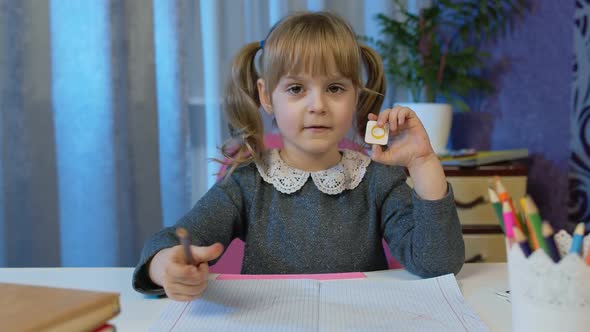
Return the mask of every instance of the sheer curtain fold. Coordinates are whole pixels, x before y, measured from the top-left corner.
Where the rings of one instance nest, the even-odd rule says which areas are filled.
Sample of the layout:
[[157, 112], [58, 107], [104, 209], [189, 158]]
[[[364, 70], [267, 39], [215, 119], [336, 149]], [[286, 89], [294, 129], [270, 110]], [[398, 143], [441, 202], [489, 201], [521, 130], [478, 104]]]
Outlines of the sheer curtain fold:
[[58, 213], [56, 191], [56, 166], [54, 154], [54, 132], [52, 121], [51, 108], [47, 107], [50, 91], [49, 87], [50, 73], [49, 58], [42, 56], [48, 54], [48, 28], [47, 3], [38, 4], [44, 12], [29, 15], [34, 5], [33, 1], [13, 1], [1, 0], [0, 8], [6, 8], [0, 11], [0, 49], [5, 51], [0, 51], [0, 162], [1, 176], [0, 211], [0, 264], [15, 266], [26, 264], [45, 265], [59, 263], [59, 242], [55, 245], [48, 245], [43, 241], [47, 236], [59, 240]]
[[187, 6], [186, 1], [181, 0], [173, 1], [164, 1], [154, 0], [154, 29], [158, 120], [160, 155], [160, 168], [163, 221], [166, 226], [172, 225], [188, 208], [190, 204], [187, 150], [188, 144], [185, 80], [185, 71], [184, 58], [185, 48], [183, 34], [185, 33], [186, 23], [183, 19]]
[[[181, 53], [179, 40], [158, 44], [155, 35], [171, 38], [160, 31], [178, 30], [172, 10], [154, 13], [153, 7], [139, 1], [24, 1], [0, 0], [0, 141], [1, 145], [0, 164], [0, 266], [131, 266], [136, 262], [145, 239], [164, 225], [164, 210], [170, 220], [177, 218], [188, 208], [188, 177], [186, 167], [187, 156], [186, 109], [181, 65], [169, 76], [167, 63], [177, 63]], [[174, 84], [168, 87], [156, 86], [157, 71], [163, 82]], [[179, 7], [181, 2], [164, 2]], [[156, 61], [155, 53], [165, 55]], [[153, 21], [164, 22], [156, 27]]]
[[111, 58], [116, 49], [116, 43], [112, 43], [110, 33], [111, 14], [109, 2], [80, 2], [54, 1], [50, 4], [52, 77], [52, 100], [54, 117], [60, 220], [62, 264], [66, 266], [82, 264], [116, 265], [118, 249], [118, 216], [120, 199], [117, 195], [117, 180], [122, 176], [116, 156], [116, 145], [123, 143], [124, 137], [115, 136], [117, 109], [115, 88], [119, 84], [114, 79], [115, 72]]

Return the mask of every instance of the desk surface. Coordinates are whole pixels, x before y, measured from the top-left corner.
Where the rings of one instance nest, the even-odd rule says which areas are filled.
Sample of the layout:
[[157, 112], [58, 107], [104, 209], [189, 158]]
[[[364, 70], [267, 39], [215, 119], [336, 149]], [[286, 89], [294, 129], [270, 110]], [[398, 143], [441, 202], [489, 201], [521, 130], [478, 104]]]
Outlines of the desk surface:
[[[132, 268], [0, 268], [0, 282], [6, 282], [92, 290], [117, 292], [121, 294], [120, 298], [122, 311], [112, 322], [120, 332], [137, 331], [147, 331], [160, 314], [170, 300], [165, 298], [159, 298], [147, 297], [134, 291], [131, 286]], [[465, 265], [457, 277], [461, 290], [466, 301], [479, 315], [492, 331], [510, 331], [511, 313], [511, 305], [505, 300], [494, 293], [507, 289], [507, 267], [505, 263], [479, 263]], [[403, 270], [387, 270], [367, 273], [368, 278], [381, 279], [387, 279], [410, 280], [418, 278]]]

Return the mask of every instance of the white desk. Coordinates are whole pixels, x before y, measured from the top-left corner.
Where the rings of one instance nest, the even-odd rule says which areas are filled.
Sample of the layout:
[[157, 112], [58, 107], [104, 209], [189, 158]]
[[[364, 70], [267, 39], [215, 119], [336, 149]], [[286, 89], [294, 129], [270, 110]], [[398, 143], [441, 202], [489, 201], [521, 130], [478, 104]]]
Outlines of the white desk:
[[[0, 268], [0, 282], [18, 283], [93, 290], [117, 292], [121, 294], [120, 298], [122, 311], [112, 322], [120, 332], [137, 331], [147, 331], [155, 320], [159, 318], [161, 312], [170, 300], [163, 298], [147, 297], [134, 291], [131, 286], [132, 268]], [[507, 290], [507, 267], [505, 263], [481, 263], [477, 264], [466, 264], [457, 277], [461, 289], [465, 299], [470, 304], [492, 331], [511, 331], [511, 310], [510, 303], [495, 294], [496, 290]], [[388, 270], [368, 273], [368, 278], [409, 280], [418, 278], [403, 270]]]

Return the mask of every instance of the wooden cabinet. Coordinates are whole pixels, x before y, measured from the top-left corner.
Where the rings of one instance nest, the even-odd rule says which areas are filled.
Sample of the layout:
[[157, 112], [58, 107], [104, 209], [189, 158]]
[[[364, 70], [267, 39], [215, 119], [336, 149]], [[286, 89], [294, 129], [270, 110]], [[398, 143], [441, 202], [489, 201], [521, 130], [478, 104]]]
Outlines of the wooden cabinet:
[[[506, 163], [473, 167], [455, 167], [445, 166], [444, 170], [448, 181], [452, 186], [464, 237], [466, 253], [465, 252], [466, 262], [506, 262], [506, 246], [504, 236], [497, 217], [489, 201], [488, 188], [493, 180], [494, 176], [499, 176], [507, 191], [513, 199], [518, 200], [526, 194], [528, 166], [525, 162], [509, 162]], [[407, 181], [411, 185], [411, 178]], [[515, 205], [520, 204], [516, 200]]]
[[499, 176], [507, 191], [515, 201], [515, 205], [519, 205], [517, 200], [526, 194], [528, 166], [523, 162], [513, 162], [501, 164], [482, 166], [471, 168], [445, 167], [445, 172], [448, 181], [453, 187], [459, 218], [462, 225], [466, 250], [466, 262], [506, 262], [506, 247], [503, 233], [500, 228], [498, 219], [489, 201], [488, 188], [494, 176]]

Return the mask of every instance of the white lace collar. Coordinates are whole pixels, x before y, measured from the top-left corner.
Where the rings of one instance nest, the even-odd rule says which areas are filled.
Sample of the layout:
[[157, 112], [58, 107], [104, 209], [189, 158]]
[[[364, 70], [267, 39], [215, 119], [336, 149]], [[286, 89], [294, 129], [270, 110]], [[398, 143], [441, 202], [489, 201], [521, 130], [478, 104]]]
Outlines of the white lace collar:
[[351, 150], [342, 150], [342, 159], [337, 165], [329, 169], [315, 172], [311, 172], [305, 171], [291, 167], [282, 160], [277, 149], [271, 149], [265, 156], [262, 162], [256, 164], [259, 173], [265, 182], [272, 184], [280, 193], [290, 194], [295, 192], [302, 188], [307, 181], [310, 175], [317, 188], [323, 193], [333, 195], [338, 194], [347, 189], [352, 189], [356, 188], [363, 178], [371, 159], [367, 156], [359, 152]]

